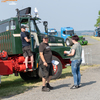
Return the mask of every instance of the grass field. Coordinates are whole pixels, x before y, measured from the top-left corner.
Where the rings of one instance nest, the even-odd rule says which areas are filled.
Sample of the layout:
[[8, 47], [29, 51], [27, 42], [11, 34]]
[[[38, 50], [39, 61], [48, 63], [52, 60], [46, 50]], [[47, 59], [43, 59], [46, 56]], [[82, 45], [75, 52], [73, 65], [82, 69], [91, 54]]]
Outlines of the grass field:
[[[36, 80], [36, 79], [32, 81], [28, 81], [26, 82], [19, 77], [21, 76], [17, 76], [12, 75], [8, 76], [2, 76], [1, 78], [1, 82], [2, 82], [0, 86], [0, 97], [12, 96], [18, 94], [22, 93], [26, 91], [30, 91], [29, 90], [39, 86], [42, 86], [42, 83], [41, 78], [40, 78]], [[72, 77], [71, 68], [71, 66], [66, 67], [68, 68], [63, 69], [61, 77], [58, 79], [57, 80]], [[81, 70], [86, 70], [84, 69], [88, 68], [93, 66], [81, 66]], [[55, 80], [51, 80], [51, 82], [57, 81]]]

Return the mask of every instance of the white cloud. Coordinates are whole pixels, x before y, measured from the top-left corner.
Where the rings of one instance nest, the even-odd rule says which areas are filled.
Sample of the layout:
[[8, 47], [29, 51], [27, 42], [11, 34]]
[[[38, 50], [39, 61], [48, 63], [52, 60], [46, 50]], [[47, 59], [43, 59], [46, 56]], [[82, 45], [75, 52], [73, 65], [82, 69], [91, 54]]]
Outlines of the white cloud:
[[14, 2], [10, 2], [9, 5], [16, 5], [18, 4]]

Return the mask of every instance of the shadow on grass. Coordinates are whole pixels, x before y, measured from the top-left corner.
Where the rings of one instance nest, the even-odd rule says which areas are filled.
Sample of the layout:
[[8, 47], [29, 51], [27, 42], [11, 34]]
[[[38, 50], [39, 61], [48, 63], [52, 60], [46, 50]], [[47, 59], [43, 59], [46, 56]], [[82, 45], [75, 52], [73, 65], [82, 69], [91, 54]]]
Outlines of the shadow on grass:
[[15, 95], [20, 94], [27, 91], [31, 90], [32, 88], [39, 87], [37, 86], [32, 85], [41, 81], [41, 78], [32, 80], [30, 81], [25, 81], [20, 78], [17, 79], [13, 79], [8, 81], [3, 81], [0, 87], [0, 97], [4, 98], [5, 97], [6, 98], [11, 97]]
[[[34, 79], [30, 81], [29, 79], [29, 81], [25, 81], [18, 76], [18, 77], [12, 75], [12, 76], [7, 77], [7, 80], [6, 77], [3, 77], [3, 79], [2, 83], [0, 87], [0, 97], [6, 97], [4, 98], [8, 97], [12, 97], [12, 96], [20, 94], [30, 90], [36, 87], [38, 87], [38, 84], [37, 86], [33, 85], [35, 84], [42, 81], [42, 79], [41, 78], [37, 79], [34, 78]], [[65, 78], [69, 76], [72, 76], [71, 72], [67, 72], [66, 69], [64, 73], [63, 72], [60, 78]], [[68, 86], [70, 84], [64, 84], [60, 85], [54, 88], [57, 89]]]

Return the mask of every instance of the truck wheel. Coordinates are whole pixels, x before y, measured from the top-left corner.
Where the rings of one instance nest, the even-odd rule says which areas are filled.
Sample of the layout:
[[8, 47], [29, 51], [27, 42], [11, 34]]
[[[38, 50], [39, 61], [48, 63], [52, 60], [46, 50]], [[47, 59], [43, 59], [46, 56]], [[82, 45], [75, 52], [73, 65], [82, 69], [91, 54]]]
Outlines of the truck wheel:
[[52, 79], [56, 79], [60, 77], [62, 72], [62, 64], [60, 60], [55, 56], [52, 56], [52, 60], [57, 61], [55, 62], [60, 62], [58, 63], [60, 64], [56, 65], [53, 64], [54, 76], [53, 74]]
[[6, 51], [2, 51], [1, 56], [2, 61], [3, 60], [7, 60], [8, 59], [8, 55]]
[[73, 44], [72, 39], [71, 38], [67, 38], [66, 41], [66, 45], [68, 46], [72, 46]]
[[8, 55], [5, 56], [7, 57], [1, 57], [2, 60], [7, 60], [8, 59]]
[[[20, 72], [20, 75], [22, 79], [26, 81], [31, 80], [38, 79], [39, 77], [37, 73], [37, 72], [32, 71], [31, 73], [30, 71], [25, 73], [24, 72]], [[35, 73], [36, 73], [36, 74], [35, 75]]]

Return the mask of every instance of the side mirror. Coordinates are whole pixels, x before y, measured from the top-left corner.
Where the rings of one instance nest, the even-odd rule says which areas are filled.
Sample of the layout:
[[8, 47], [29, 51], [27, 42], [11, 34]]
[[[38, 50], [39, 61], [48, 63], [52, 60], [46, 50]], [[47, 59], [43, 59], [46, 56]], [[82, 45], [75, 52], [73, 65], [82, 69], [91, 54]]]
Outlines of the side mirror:
[[69, 35], [72, 36], [72, 33]]
[[63, 31], [63, 34], [65, 34], [65, 31]]
[[48, 26], [47, 28], [48, 23], [49, 22], [45, 21], [43, 23], [45, 29], [45, 33], [48, 33]]

